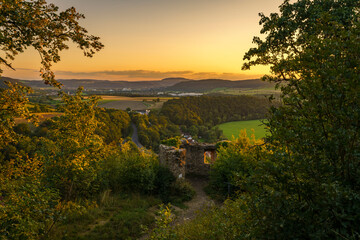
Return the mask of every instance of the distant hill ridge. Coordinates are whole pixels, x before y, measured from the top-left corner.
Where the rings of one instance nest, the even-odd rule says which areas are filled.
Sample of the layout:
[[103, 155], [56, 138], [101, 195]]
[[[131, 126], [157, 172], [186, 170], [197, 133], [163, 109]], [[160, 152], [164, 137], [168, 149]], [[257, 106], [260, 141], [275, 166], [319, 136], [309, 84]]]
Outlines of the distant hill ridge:
[[[198, 92], [209, 91], [213, 89], [220, 88], [261, 88], [274, 86], [271, 83], [264, 82], [259, 79], [242, 80], [234, 81], [219, 79], [211, 79], [195, 80], [184, 78], [166, 78], [161, 80], [141, 81], [115, 81], [105, 80], [83, 79], [59, 79], [58, 81], [64, 85], [63, 89], [76, 89], [80, 86], [82, 86], [86, 89], [98, 89], [96, 90], [105, 89], [110, 89], [147, 90], [170, 91]], [[0, 87], [5, 87], [4, 81], [18, 82], [35, 89], [40, 88], [48, 88], [49, 86], [44, 84], [42, 80], [22, 80], [3, 77], [0, 80]]]
[[[138, 81], [127, 81], [123, 80], [117, 81], [104, 80], [84, 79], [58, 79], [58, 81], [62, 83], [64, 89], [76, 89], [80, 86], [82, 86], [86, 89], [123, 89], [125, 88], [135, 90], [145, 90], [165, 88], [173, 85], [183, 81], [191, 81], [190, 79], [180, 78], [167, 78], [162, 80]], [[24, 84], [33, 88], [45, 88], [47, 87], [42, 81], [36, 80], [19, 80]]]
[[206, 91], [210, 91], [217, 88], [251, 88], [251, 89], [271, 87], [274, 86], [272, 83], [265, 82], [259, 79], [243, 80], [234, 81], [218, 79], [206, 79], [204, 80], [194, 80], [183, 82], [181, 82], [167, 88], [168, 91], [183, 91], [187, 92], [192, 91], [199, 92]]
[[19, 83], [21, 82], [17, 79], [10, 78], [6, 77], [1, 77], [0, 80], [0, 88], [5, 88], [7, 87], [5, 83], [3, 82], [5, 81], [13, 83]]

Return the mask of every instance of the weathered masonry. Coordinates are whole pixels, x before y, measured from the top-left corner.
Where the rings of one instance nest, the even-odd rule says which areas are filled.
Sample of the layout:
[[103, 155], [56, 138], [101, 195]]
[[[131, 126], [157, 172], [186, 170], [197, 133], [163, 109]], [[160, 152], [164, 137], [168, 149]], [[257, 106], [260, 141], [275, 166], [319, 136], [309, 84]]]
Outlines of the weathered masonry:
[[186, 169], [185, 171], [186, 157], [186, 150], [164, 145], [160, 145], [159, 150], [159, 158], [160, 164], [165, 166], [169, 168], [170, 170], [176, 177], [181, 178], [185, 177]]
[[163, 145], [160, 145], [160, 151], [159, 155], [160, 163], [168, 167], [173, 173], [176, 177], [182, 178], [186, 175], [208, 176], [210, 169], [210, 164], [214, 162], [216, 158], [216, 148], [215, 144], [207, 144], [196, 143], [192, 144], [184, 144], [179, 148], [171, 147]]

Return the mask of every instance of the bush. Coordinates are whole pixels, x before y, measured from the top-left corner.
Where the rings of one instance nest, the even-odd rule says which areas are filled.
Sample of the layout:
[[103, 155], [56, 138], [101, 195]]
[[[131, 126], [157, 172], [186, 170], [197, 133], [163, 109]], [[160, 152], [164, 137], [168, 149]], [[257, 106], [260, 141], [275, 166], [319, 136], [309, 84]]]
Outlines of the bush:
[[48, 188], [42, 185], [40, 181], [41, 163], [38, 159], [27, 159], [17, 158], [8, 163], [1, 165], [0, 172], [0, 239], [11, 239], [32, 240], [44, 238], [48, 233], [52, 225], [59, 215], [59, 193], [54, 189]]
[[150, 193], [154, 190], [155, 186], [154, 184], [156, 176], [156, 172], [155, 170], [158, 165], [158, 160], [153, 153], [141, 152], [135, 148], [131, 148], [131, 143], [128, 142], [123, 145], [121, 151], [111, 156], [102, 162], [102, 171], [100, 179], [104, 189], [110, 189], [116, 192], [122, 191], [127, 192], [133, 192]]
[[30, 136], [31, 132], [30, 127], [28, 123], [21, 123], [19, 124], [14, 127], [14, 131], [18, 134], [29, 136]]
[[191, 200], [194, 196], [196, 192], [195, 191], [191, 185], [190, 183], [183, 179], [178, 179], [173, 185], [173, 195], [182, 202]]
[[176, 179], [172, 172], [166, 166], [159, 165], [154, 168], [156, 176], [154, 182], [154, 193], [157, 194], [164, 203], [175, 202], [177, 203], [191, 200], [195, 194], [195, 191], [189, 183], [182, 179]]
[[167, 146], [173, 146], [177, 148], [179, 148], [181, 144], [181, 141], [179, 136], [171, 138], [169, 138], [165, 140], [163, 140], [162, 139], [161, 144], [163, 144]]
[[256, 141], [255, 138], [251, 139], [247, 137], [246, 131], [242, 131], [237, 139], [231, 142], [222, 142], [222, 144], [218, 144], [218, 156], [216, 161], [211, 167], [209, 188], [208, 189], [210, 193], [214, 193], [218, 197], [224, 199], [228, 196], [233, 196], [238, 190], [246, 191], [245, 187], [239, 188], [238, 180], [240, 176], [244, 178], [250, 175], [253, 170], [256, 166], [260, 152], [256, 150], [255, 146], [263, 143], [260, 141]]
[[170, 201], [170, 198], [172, 194], [172, 187], [176, 179], [174, 175], [172, 173], [168, 168], [161, 165], [160, 165], [155, 168], [156, 173], [155, 182], [154, 181], [155, 187], [155, 193], [158, 194], [162, 201], [166, 203]]
[[150, 238], [152, 240], [164, 240], [164, 239], [168, 240], [175, 239], [176, 236], [170, 225], [174, 220], [174, 216], [171, 211], [171, 206], [170, 204], [166, 205], [168, 206], [160, 205], [160, 210], [156, 219], [156, 226], [151, 233]]

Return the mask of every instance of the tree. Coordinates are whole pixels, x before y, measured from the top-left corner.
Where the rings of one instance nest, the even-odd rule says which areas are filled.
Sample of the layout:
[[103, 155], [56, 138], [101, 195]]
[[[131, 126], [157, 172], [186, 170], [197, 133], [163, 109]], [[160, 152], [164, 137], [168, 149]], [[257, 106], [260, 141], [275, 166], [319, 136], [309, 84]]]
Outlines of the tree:
[[[13, 69], [10, 61], [14, 59], [17, 54], [22, 52], [30, 46], [34, 47], [40, 54], [42, 61], [41, 76], [47, 84], [59, 87], [62, 85], [55, 80], [55, 76], [51, 69], [51, 64], [60, 61], [59, 52], [68, 48], [67, 41], [71, 40], [83, 50], [85, 56], [92, 57], [95, 52], [103, 48], [103, 46], [99, 41], [99, 37], [92, 36], [87, 34], [87, 30], [79, 25], [78, 21], [85, 16], [75, 11], [75, 8], [70, 8], [63, 12], [58, 12], [58, 7], [53, 4], [47, 4], [45, 0], [31, 0], [27, 1], [23, 0], [16, 1], [10, 0], [5, 0], [0, 2], [0, 47], [5, 56], [0, 58], [0, 78], [2, 71], [2, 64]], [[31, 90], [16, 83], [7, 83], [8, 89], [0, 91], [0, 119], [1, 123], [0, 132], [0, 148], [14, 139], [12, 127], [14, 126], [14, 117], [23, 117], [28, 119], [32, 118], [26, 107], [27, 100], [26, 95]]]
[[[359, 70], [360, 34], [360, 2], [351, 0], [300, 0], [293, 3], [286, 0], [280, 7], [280, 13], [272, 13], [269, 17], [262, 14], [260, 22], [263, 26], [261, 33], [266, 34], [264, 39], [255, 36], [254, 42], [258, 46], [249, 50], [244, 57], [245, 62], [243, 70], [259, 64], [271, 66], [272, 75], [262, 78], [271, 82], [276, 82], [282, 93], [281, 97], [282, 105], [277, 108], [272, 108], [268, 124], [272, 135], [266, 139], [273, 152], [273, 158], [275, 169], [281, 169], [281, 175], [278, 171], [274, 176], [277, 180], [272, 193], [277, 192], [280, 199], [275, 197], [271, 207], [274, 209], [282, 204], [282, 210], [266, 215], [268, 225], [263, 225], [264, 232], [276, 234], [275, 228], [278, 227], [277, 237], [285, 236], [286, 231], [292, 232], [292, 238], [340, 238], [349, 239], [358, 238], [360, 233], [358, 222], [360, 218], [359, 212], [360, 206], [357, 200], [360, 195], [359, 167], [360, 163], [360, 74]], [[292, 219], [285, 214], [293, 213]], [[283, 221], [276, 221], [283, 217]], [[296, 227], [292, 221], [296, 221]]]
[[33, 119], [33, 116], [31, 115], [26, 107], [28, 100], [25, 95], [30, 92], [29, 88], [19, 85], [20, 84], [7, 83], [9, 88], [5, 89], [0, 89], [0, 146], [0, 150], [11, 142], [15, 142], [17, 138], [13, 128], [14, 128], [15, 124], [14, 117], [23, 117], [29, 120]]
[[6, 57], [0, 57], [0, 77], [2, 72], [1, 64], [13, 69], [10, 62], [17, 54], [22, 52], [29, 47], [34, 47], [39, 53], [41, 57], [41, 76], [47, 84], [59, 87], [62, 85], [55, 80], [55, 76], [51, 69], [52, 64], [60, 61], [59, 52], [68, 48], [67, 41], [71, 40], [83, 51], [85, 56], [92, 57], [95, 52], [103, 48], [103, 46], [98, 37], [88, 34], [86, 29], [80, 26], [78, 21], [84, 18], [84, 15], [77, 12], [75, 8], [70, 8], [62, 12], [58, 12], [59, 8], [53, 4], [49, 4], [44, 0], [4, 0], [0, 2], [0, 46]]
[[[103, 48], [98, 37], [88, 35], [86, 30], [77, 22], [85, 16], [76, 12], [75, 8], [71, 8], [63, 12], [58, 12], [58, 7], [53, 4], [47, 4], [45, 0], [1, 0], [0, 5], [0, 48], [3, 54], [0, 58], [0, 78], [4, 65], [13, 69], [11, 62], [17, 54], [22, 52], [29, 47], [34, 47], [39, 53], [41, 57], [41, 76], [46, 84], [58, 87], [62, 85], [56, 81], [51, 68], [52, 64], [60, 61], [59, 52], [68, 48], [67, 41], [71, 40], [83, 51], [85, 56], [91, 57], [97, 51]], [[11, 160], [0, 162], [0, 239], [36, 239], [45, 238], [56, 221], [59, 210], [57, 206], [59, 202], [59, 196], [56, 190], [43, 182], [45, 165], [50, 163], [50, 158], [45, 162], [41, 156], [28, 157], [35, 152], [22, 152], [15, 148], [15, 154], [11, 154]], [[22, 117], [29, 120], [33, 119], [26, 106], [28, 100], [26, 96], [30, 90], [20, 84], [7, 82], [7, 89], [0, 89], [0, 150], [3, 154], [3, 149], [18, 141], [20, 136], [14, 131], [15, 117]], [[75, 119], [74, 114], [92, 113], [87, 107], [77, 108], [75, 103], [73, 110], [81, 110], [63, 118], [70, 121], [76, 119], [72, 123], [81, 125], [69, 127], [67, 132], [58, 133], [57, 137], [63, 137], [65, 133], [69, 133], [68, 138], [82, 142], [66, 149], [65, 145], [66, 139], [61, 139], [58, 145], [54, 144], [52, 150], [65, 149], [63, 156], [58, 152], [47, 155], [56, 156], [58, 160], [70, 159], [86, 165], [90, 161], [81, 161], [87, 157], [91, 157], [97, 154], [84, 155], [100, 145], [96, 141], [96, 136], [88, 137], [92, 132], [87, 129], [96, 125], [93, 121], [85, 122], [83, 118]], [[71, 179], [76, 183], [80, 182], [85, 185], [93, 178], [90, 166], [84, 179]], [[93, 144], [92, 148], [83, 149], [80, 155], [79, 145], [89, 139], [89, 145]], [[80, 126], [78, 134], [71, 132], [76, 126]], [[72, 158], [69, 150], [78, 150]], [[71, 198], [71, 189], [66, 194]], [[69, 103], [73, 99], [64, 97]], [[73, 176], [77, 177], [77, 171], [73, 171]], [[58, 130], [64, 125], [58, 124]], [[63, 124], [70, 123], [64, 120]], [[72, 110], [70, 105], [67, 110]], [[47, 144], [44, 140], [41, 144]], [[90, 100], [90, 105], [94, 102]], [[97, 159], [92, 159], [92, 163]], [[89, 146], [85, 144], [81, 146]]]
[[291, 5], [287, 0], [280, 6], [281, 14], [273, 14], [269, 17], [261, 16], [261, 22], [264, 26], [261, 32], [269, 34], [264, 41], [254, 37], [258, 47], [250, 50], [243, 58], [248, 60], [256, 58], [243, 65], [245, 69], [258, 64], [270, 64], [274, 76], [264, 76], [265, 80], [274, 81], [281, 84], [283, 106], [273, 109], [269, 124], [272, 135], [270, 141], [289, 147], [292, 152], [300, 152], [309, 157], [324, 158], [324, 164], [330, 166], [329, 171], [336, 176], [352, 184], [358, 183], [356, 166], [359, 159], [358, 154], [360, 127], [359, 117], [360, 113], [359, 78], [360, 74], [359, 69], [360, 59], [358, 53], [360, 49], [360, 28], [359, 13], [360, 5], [359, 1], [341, 0], [342, 1], [324, 0], [310, 1], [302, 0]]
[[97, 170], [99, 167], [99, 161], [105, 158], [107, 149], [102, 140], [95, 132], [98, 122], [95, 116], [97, 104], [99, 97], [91, 96], [85, 100], [82, 94], [82, 88], [79, 88], [76, 95], [72, 96], [62, 93], [62, 100], [63, 104], [61, 108], [64, 114], [60, 117], [52, 120], [52, 125], [48, 133], [48, 139], [43, 139], [42, 143], [43, 147], [40, 149], [39, 154], [43, 159], [43, 166], [45, 174], [45, 182], [55, 188], [59, 189], [62, 197], [67, 200], [71, 200], [81, 196], [86, 196], [91, 194], [97, 188], [93, 184], [97, 177]]

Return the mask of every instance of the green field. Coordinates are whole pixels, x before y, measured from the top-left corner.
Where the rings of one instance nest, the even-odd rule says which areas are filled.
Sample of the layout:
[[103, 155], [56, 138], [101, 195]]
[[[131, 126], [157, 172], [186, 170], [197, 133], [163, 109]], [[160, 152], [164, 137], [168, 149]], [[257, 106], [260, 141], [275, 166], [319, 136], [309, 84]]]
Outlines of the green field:
[[252, 120], [248, 121], [241, 121], [231, 122], [225, 123], [218, 125], [219, 127], [223, 132], [226, 137], [230, 140], [231, 140], [233, 135], [236, 139], [239, 135], [241, 129], [246, 129], [248, 137], [249, 136], [251, 136], [252, 132], [251, 128], [252, 129], [254, 129], [255, 133], [255, 138], [258, 139], [262, 138], [266, 135], [267, 131], [261, 121], [262, 120]]

